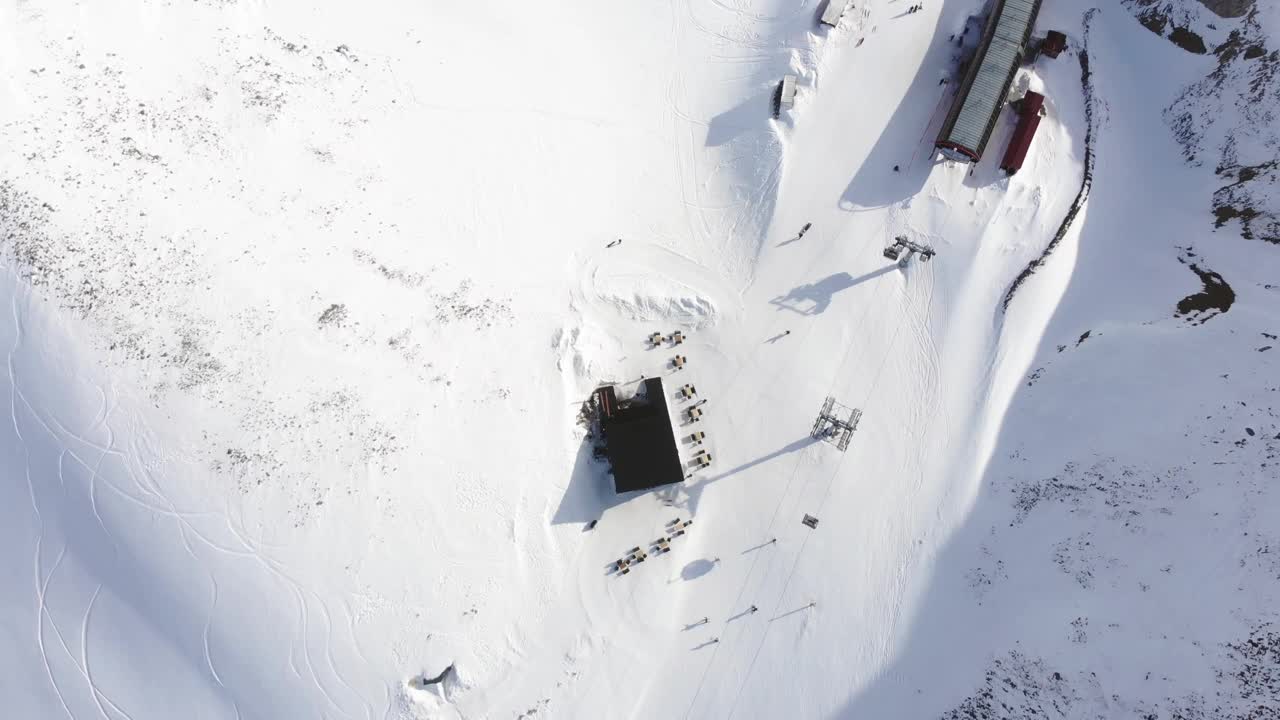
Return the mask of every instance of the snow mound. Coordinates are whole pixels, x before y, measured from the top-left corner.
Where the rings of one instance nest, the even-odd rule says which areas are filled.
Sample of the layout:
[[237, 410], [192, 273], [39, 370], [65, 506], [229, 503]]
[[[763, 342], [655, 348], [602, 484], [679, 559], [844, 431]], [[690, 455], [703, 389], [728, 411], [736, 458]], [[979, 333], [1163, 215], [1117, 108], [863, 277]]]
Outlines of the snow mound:
[[715, 290], [706, 288], [707, 271], [690, 259], [672, 252], [650, 247], [643, 252], [624, 255], [625, 251], [620, 249], [616, 257], [589, 260], [583, 266], [577, 297], [582, 307], [609, 311], [619, 317], [637, 321], [672, 321], [691, 328], [701, 328], [714, 324], [720, 312]]

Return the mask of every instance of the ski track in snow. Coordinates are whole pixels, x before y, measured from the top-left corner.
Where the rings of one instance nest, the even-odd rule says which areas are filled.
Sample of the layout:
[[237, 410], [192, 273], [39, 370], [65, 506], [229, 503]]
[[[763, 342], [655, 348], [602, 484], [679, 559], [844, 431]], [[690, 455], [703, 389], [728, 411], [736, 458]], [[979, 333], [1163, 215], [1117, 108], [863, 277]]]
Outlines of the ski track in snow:
[[212, 626], [217, 605], [217, 586], [216, 579], [210, 577], [210, 606], [202, 634], [204, 658], [210, 674], [220, 687], [226, 687], [216, 670], [210, 650], [209, 633]]
[[[220, 554], [257, 560], [259, 566], [286, 584], [296, 599], [303, 659], [311, 683], [339, 717], [354, 717], [336, 702], [311, 660], [310, 619], [308, 606], [297, 580], [282, 572], [277, 564], [264, 557], [230, 527], [243, 548], [225, 547], [198, 530], [191, 520], [223, 517], [213, 511], [181, 512], [152, 478], [149, 468], [125, 466], [140, 497], [111, 482], [103, 483], [116, 496], [155, 515], [177, 521], [182, 546], [194, 563], [202, 562], [193, 542]], [[42, 567], [43, 537], [36, 539], [34, 562], [38, 622], [35, 636], [47, 678], [67, 717], [75, 717], [45, 645], [46, 628], [52, 631], [62, 651], [75, 666], [100, 716], [133, 719], [95, 680], [89, 662], [90, 617], [103, 586], [97, 583], [84, 608], [79, 627], [79, 651], [74, 650], [48, 603], [50, 586], [67, 554], [63, 544], [47, 574]], [[103, 460], [109, 456], [127, 460], [137, 449], [128, 454], [114, 448], [114, 432], [107, 425], [108, 443], [101, 446], [70, 430], [57, 418], [46, 419], [20, 392], [21, 383], [13, 369], [13, 357], [23, 345], [20, 333], [7, 359], [11, 384], [11, 421], [18, 436], [26, 442], [18, 414], [18, 402], [42, 432], [64, 444], [57, 461], [61, 469], [68, 457], [89, 473], [88, 497], [92, 514], [108, 541], [115, 547], [115, 542], [99, 510], [97, 491]], [[362, 696], [342, 675], [332, 652], [332, 624], [326, 608], [320, 602], [325, 638], [323, 655], [330, 675], [353, 696]], [[202, 634], [204, 660], [210, 675], [219, 686], [225, 686], [215, 667], [208, 643], [217, 601], [217, 580], [212, 575], [210, 608]], [[91, 463], [69, 447], [74, 442], [101, 453], [97, 461]], [[93, 422], [95, 428], [110, 418], [105, 392], [99, 390], [104, 406]], [[42, 514], [34, 485], [28, 476], [28, 491], [37, 519]], [[372, 705], [362, 699], [362, 717], [373, 717]], [[73, 487], [59, 471], [57, 479], [59, 486], [69, 491]], [[11, 297], [11, 307], [16, 319], [18, 297]]]

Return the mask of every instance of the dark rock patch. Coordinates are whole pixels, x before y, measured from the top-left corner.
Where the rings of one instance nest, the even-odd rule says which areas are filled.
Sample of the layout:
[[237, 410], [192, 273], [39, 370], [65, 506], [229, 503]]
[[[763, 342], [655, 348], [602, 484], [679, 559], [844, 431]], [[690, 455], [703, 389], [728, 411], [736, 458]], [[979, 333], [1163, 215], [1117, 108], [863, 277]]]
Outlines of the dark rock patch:
[[1185, 27], [1174, 27], [1169, 36], [1169, 40], [1182, 49], [1197, 54], [1207, 54], [1207, 48], [1201, 36]]
[[1180, 258], [1201, 280], [1203, 287], [1202, 291], [1187, 296], [1177, 303], [1175, 317], [1187, 318], [1189, 322], [1199, 325], [1220, 314], [1227, 312], [1235, 301], [1235, 292], [1218, 273], [1203, 268], [1186, 258]]
[[1280, 223], [1272, 212], [1257, 207], [1261, 199], [1260, 188], [1275, 186], [1280, 176], [1280, 161], [1273, 160], [1255, 165], [1235, 167], [1231, 166], [1219, 167], [1216, 172], [1220, 177], [1236, 179], [1213, 192], [1214, 228], [1220, 228], [1234, 220], [1239, 220], [1241, 236], [1247, 239], [1260, 239], [1272, 243], [1280, 244]]
[[347, 318], [348, 312], [344, 304], [337, 304], [335, 303], [326, 308], [320, 315], [317, 320], [317, 324], [323, 327], [331, 325], [341, 326]]
[[1200, 4], [1218, 16], [1224, 18], [1237, 18], [1242, 17], [1248, 13], [1254, 6], [1256, 0], [1198, 0]]

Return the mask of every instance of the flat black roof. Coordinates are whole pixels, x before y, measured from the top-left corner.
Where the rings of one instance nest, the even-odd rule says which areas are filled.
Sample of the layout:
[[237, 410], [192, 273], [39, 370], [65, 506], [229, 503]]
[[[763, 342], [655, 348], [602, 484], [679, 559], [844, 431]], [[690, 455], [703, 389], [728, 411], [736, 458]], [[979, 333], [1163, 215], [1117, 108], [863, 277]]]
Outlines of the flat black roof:
[[663, 384], [659, 377], [643, 380], [643, 392], [630, 400], [618, 403], [613, 386], [597, 389], [597, 399], [600, 406], [600, 421], [607, 456], [613, 471], [615, 492], [622, 493], [649, 489], [684, 481], [684, 474]]

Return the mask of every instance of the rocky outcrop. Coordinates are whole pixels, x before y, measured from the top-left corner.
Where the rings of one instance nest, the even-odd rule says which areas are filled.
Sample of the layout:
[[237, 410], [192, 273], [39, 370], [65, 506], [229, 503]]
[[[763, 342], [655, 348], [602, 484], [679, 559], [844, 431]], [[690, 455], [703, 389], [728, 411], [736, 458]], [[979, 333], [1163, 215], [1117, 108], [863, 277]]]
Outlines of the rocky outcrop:
[[1202, 12], [1197, 8], [1183, 4], [1182, 0], [1125, 0], [1124, 4], [1134, 15], [1142, 25], [1156, 34], [1166, 38], [1182, 49], [1197, 54], [1204, 54], [1208, 52], [1208, 47], [1203, 36], [1197, 29], [1202, 23], [1201, 18]]
[[[1280, 244], [1280, 52], [1272, 47], [1276, 40], [1265, 33], [1261, 13], [1252, 0], [1125, 0], [1124, 4], [1144, 26], [1190, 52], [1214, 54], [1218, 64], [1208, 76], [1188, 86], [1163, 114], [1182, 148], [1186, 162], [1198, 166], [1211, 161], [1221, 184], [1210, 197], [1213, 228], [1237, 230], [1242, 237]], [[1214, 22], [1220, 18], [1241, 18], [1227, 22]]]
[[1198, 0], [1199, 3], [1218, 16], [1224, 18], [1237, 18], [1242, 17], [1248, 13], [1254, 6], [1256, 0]]
[[1196, 261], [1197, 257], [1194, 252], [1186, 251], [1179, 261], [1190, 268], [1200, 280], [1203, 286], [1201, 290], [1185, 297], [1176, 304], [1175, 317], [1183, 318], [1191, 324], [1200, 325], [1217, 316], [1229, 311], [1235, 301], [1236, 296], [1233, 290], [1220, 274], [1202, 267]]

